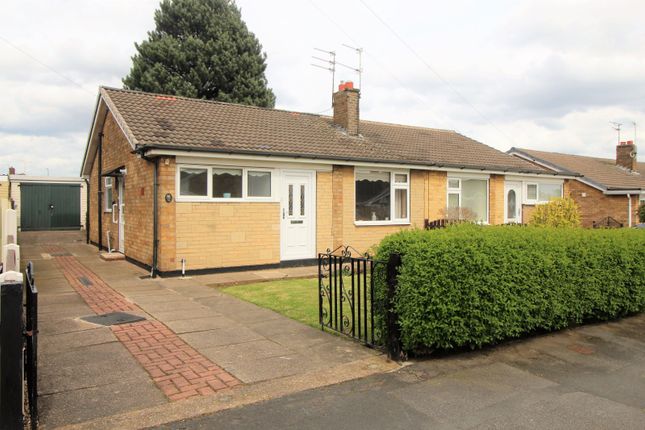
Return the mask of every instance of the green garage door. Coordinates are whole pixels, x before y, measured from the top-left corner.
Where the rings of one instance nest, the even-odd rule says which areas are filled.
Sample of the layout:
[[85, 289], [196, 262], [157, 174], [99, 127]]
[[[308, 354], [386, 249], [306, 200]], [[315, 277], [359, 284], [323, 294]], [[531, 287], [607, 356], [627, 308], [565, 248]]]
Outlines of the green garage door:
[[20, 203], [21, 231], [37, 230], [80, 229], [80, 184], [75, 184], [20, 183], [21, 195]]

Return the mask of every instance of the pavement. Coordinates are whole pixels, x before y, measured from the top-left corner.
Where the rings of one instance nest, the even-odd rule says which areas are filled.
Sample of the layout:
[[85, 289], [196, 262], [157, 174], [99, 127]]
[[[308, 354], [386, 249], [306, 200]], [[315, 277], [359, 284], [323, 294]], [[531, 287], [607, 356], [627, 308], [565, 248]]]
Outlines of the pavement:
[[586, 429], [645, 429], [645, 314], [613, 322], [585, 326], [509, 343], [494, 348], [433, 358], [413, 363], [397, 371], [297, 393], [268, 401], [157, 427], [161, 429], [336, 429]]
[[[270, 311], [220, 292], [215, 286], [289, 277], [303, 277], [311, 274], [311, 267], [198, 276], [189, 278], [150, 279], [146, 271], [125, 261], [105, 261], [99, 258], [96, 248], [85, 244], [83, 232], [23, 232], [19, 236], [23, 264], [33, 260], [36, 283], [39, 290], [39, 403], [41, 428], [143, 428], [241, 406], [399, 368], [378, 353], [350, 340], [314, 329]], [[118, 311], [144, 317], [143, 321], [107, 327], [87, 322], [80, 318]]]

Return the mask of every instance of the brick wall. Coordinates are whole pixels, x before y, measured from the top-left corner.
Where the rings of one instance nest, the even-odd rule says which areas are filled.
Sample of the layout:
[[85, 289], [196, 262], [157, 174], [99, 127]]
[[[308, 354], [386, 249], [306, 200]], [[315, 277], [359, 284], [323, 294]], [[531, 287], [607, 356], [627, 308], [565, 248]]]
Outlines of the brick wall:
[[429, 171], [424, 173], [426, 173], [427, 177], [426, 181], [427, 185], [425, 202], [427, 202], [426, 214], [425, 218], [431, 221], [444, 217], [444, 211], [447, 205], [447, 173], [438, 171]]
[[176, 216], [176, 259], [178, 263], [182, 258], [186, 258], [186, 269], [195, 269], [279, 263], [280, 259], [280, 204], [276, 202], [266, 203], [250, 202], [234, 203], [222, 203], [212, 202], [194, 203], [183, 202], [175, 204]]
[[[583, 227], [592, 227], [594, 221], [599, 221], [609, 216], [628, 226], [628, 201], [626, 195], [615, 195], [617, 196], [606, 195], [601, 191], [576, 180], [564, 180], [563, 195], [571, 198], [575, 201], [579, 208], [580, 212], [581, 223]], [[534, 205], [523, 205], [523, 223], [529, 223], [535, 207]], [[632, 196], [632, 223], [636, 224], [638, 221], [637, 213], [639, 196]]]
[[[105, 173], [124, 165], [128, 171], [125, 177], [125, 255], [145, 264], [152, 265], [153, 214], [152, 216], [153, 164], [137, 157], [131, 153], [132, 149], [112, 115], [108, 114], [103, 131], [104, 135], [103, 144], [102, 169]], [[99, 176], [98, 171], [98, 153], [93, 160], [90, 178], [90, 197], [88, 207], [90, 214], [90, 240], [98, 243], [98, 229], [97, 196]], [[107, 230], [111, 231], [111, 247], [118, 248], [118, 225], [112, 222], [112, 214], [105, 211], [105, 205], [102, 201], [102, 226], [103, 246], [107, 247]], [[115, 201], [118, 194], [115, 180], [114, 193]]]
[[318, 172], [316, 182], [316, 200], [316, 248], [318, 253], [334, 248], [333, 235], [333, 208], [332, 179], [332, 172]]
[[[176, 234], [176, 210], [175, 193], [176, 165], [174, 157], [164, 157], [159, 160], [158, 181], [158, 230], [159, 239], [158, 250], [158, 268], [162, 271], [169, 271], [181, 269], [181, 262], [176, 259], [176, 243], [177, 239]], [[166, 202], [165, 197], [169, 193], [172, 197], [171, 202]]]
[[489, 224], [496, 225], [505, 223], [505, 176], [501, 175], [490, 175], [489, 184]]
[[[603, 194], [602, 192], [594, 188], [576, 180], [568, 180], [565, 189], [565, 196], [571, 197], [578, 205], [580, 209], [582, 225], [585, 227], [591, 227], [594, 221], [599, 221], [608, 216], [612, 217], [626, 226], [628, 225], [628, 200], [626, 195], [618, 195], [612, 196]], [[632, 223], [636, 224], [638, 221], [637, 209], [638, 211], [639, 196], [632, 196]], [[586, 194], [585, 198], [582, 194]]]

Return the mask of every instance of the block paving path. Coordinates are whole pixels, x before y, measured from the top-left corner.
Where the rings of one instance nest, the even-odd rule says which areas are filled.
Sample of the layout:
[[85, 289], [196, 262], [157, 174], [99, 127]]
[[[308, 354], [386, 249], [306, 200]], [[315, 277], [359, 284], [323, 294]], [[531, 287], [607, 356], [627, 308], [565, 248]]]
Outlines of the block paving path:
[[[164, 324], [149, 317], [147, 320], [126, 324], [114, 325], [110, 327], [116, 337], [145, 369], [156, 384], [171, 401], [179, 400], [197, 396], [211, 395], [220, 390], [237, 386], [240, 381], [194, 349]], [[144, 311], [113, 289], [91, 270], [62, 248], [57, 246], [44, 247], [61, 269], [68, 282], [94, 312], [100, 315], [112, 312], [130, 312], [143, 313]]]

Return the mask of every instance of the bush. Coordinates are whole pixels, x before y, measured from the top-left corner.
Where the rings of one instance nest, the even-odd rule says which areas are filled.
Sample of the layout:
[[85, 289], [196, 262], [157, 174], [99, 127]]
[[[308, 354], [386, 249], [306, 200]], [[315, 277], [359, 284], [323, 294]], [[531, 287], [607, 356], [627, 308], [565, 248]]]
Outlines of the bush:
[[541, 204], [536, 206], [531, 216], [530, 224], [537, 226], [560, 227], [580, 227], [580, 217], [579, 210], [573, 199], [569, 198], [555, 198], [545, 204]]
[[[469, 347], [474, 348], [541, 330], [555, 330], [587, 321], [612, 319], [645, 310], [645, 231], [631, 229], [607, 230], [461, 225], [433, 231], [413, 230], [400, 232], [385, 238], [379, 245], [376, 258], [382, 262], [395, 252], [403, 254], [393, 306], [398, 315], [403, 349], [408, 352]], [[381, 274], [375, 278], [376, 329], [385, 334], [384, 320], [386, 287], [383, 274], [386, 265], [379, 264]]]
[[640, 204], [638, 212], [639, 218], [639, 222], [641, 223], [645, 223], [645, 202], [644, 202]]

